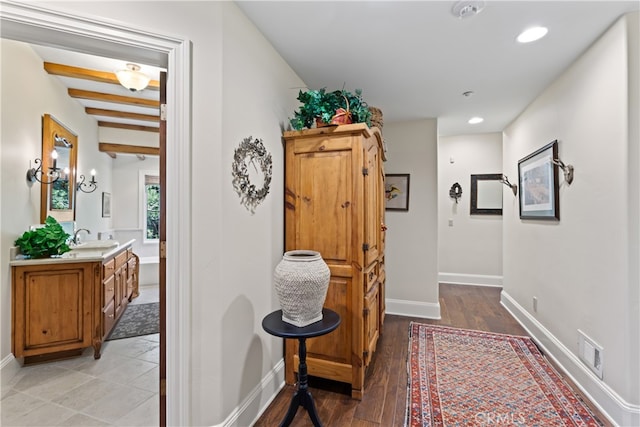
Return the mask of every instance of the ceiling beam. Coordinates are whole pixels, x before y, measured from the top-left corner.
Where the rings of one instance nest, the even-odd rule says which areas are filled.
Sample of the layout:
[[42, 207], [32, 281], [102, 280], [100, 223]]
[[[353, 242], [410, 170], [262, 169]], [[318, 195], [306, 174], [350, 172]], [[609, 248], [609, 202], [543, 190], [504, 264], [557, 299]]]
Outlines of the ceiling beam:
[[110, 94], [78, 89], [69, 88], [68, 93], [71, 97], [75, 98], [91, 100], [105, 102], [114, 103], [137, 106], [149, 108], [159, 108], [160, 104], [159, 100], [146, 99]]
[[[47, 62], [44, 62], [44, 68], [49, 74], [67, 77], [76, 78], [100, 82], [121, 85], [113, 72], [106, 72], [102, 71], [70, 66], [66, 65]], [[151, 80], [146, 89], [159, 90], [159, 80]]]
[[121, 129], [138, 131], [142, 131], [159, 133], [159, 128], [150, 126], [135, 125], [119, 123], [112, 122], [98, 121], [98, 127], [104, 127]]
[[87, 114], [94, 115], [110, 117], [122, 118], [127, 119], [147, 121], [155, 122], [159, 122], [159, 116], [143, 114], [128, 112], [95, 108], [85, 107], [85, 111]]
[[99, 151], [109, 153], [122, 153], [140, 155], [159, 155], [161, 150], [157, 147], [136, 146], [132, 145], [120, 144], [107, 143], [99, 142]]

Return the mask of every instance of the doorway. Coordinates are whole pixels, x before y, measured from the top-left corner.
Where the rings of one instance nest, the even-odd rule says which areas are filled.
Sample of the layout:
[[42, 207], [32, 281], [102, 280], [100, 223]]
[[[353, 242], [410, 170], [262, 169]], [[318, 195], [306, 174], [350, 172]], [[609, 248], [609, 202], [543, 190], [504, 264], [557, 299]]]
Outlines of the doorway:
[[[167, 88], [167, 104], [171, 106], [166, 113], [168, 148], [163, 154], [164, 173], [168, 175], [165, 199], [173, 201], [166, 205], [167, 231], [168, 238], [160, 256], [168, 254], [161, 263], [170, 274], [166, 274], [164, 292], [160, 291], [160, 298], [166, 309], [165, 324], [160, 326], [165, 332], [161, 338], [167, 345], [162, 356], [166, 361], [166, 376], [169, 380], [165, 385], [161, 384], [160, 395], [166, 394], [166, 412], [160, 416], [166, 425], [187, 425], [190, 394], [188, 387], [190, 366], [188, 354], [190, 346], [188, 321], [178, 321], [187, 310], [191, 286], [190, 273], [182, 259], [188, 259], [190, 255], [189, 239], [190, 219], [186, 210], [179, 207], [190, 206], [190, 184], [188, 172], [188, 155], [191, 141], [188, 123], [190, 99], [190, 74], [189, 41], [169, 36], [153, 35], [139, 31], [133, 27], [91, 20], [38, 7], [24, 4], [3, 4], [0, 13], [1, 37], [14, 40], [86, 53], [114, 57], [126, 57], [132, 60], [159, 66], [168, 69]], [[186, 236], [182, 239], [171, 239], [171, 236]], [[176, 288], [175, 283], [180, 283], [180, 289]]]

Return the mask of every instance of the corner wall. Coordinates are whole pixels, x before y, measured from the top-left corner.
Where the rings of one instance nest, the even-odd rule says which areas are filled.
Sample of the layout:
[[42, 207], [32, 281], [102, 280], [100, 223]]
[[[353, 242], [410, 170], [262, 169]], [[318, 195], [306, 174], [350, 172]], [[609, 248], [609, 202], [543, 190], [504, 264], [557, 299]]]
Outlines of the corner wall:
[[[504, 207], [504, 287], [503, 302], [529, 329], [538, 340], [616, 422], [625, 425], [638, 425], [640, 421], [638, 386], [639, 371], [638, 336], [638, 295], [637, 256], [638, 209], [637, 204], [638, 136], [637, 95], [638, 81], [637, 52], [629, 54], [628, 45], [637, 46], [637, 27], [638, 13], [623, 18], [616, 23], [534, 101], [504, 132], [504, 172], [510, 176], [517, 176], [517, 161], [555, 139], [559, 139], [559, 156], [564, 162], [575, 166], [575, 179], [571, 185], [566, 184], [560, 172], [560, 221], [520, 220], [517, 201]], [[578, 328], [603, 347], [603, 380], [598, 379], [578, 358]], [[533, 310], [532, 297], [539, 299], [537, 312]], [[636, 30], [629, 33], [627, 25]]]
[[[438, 144], [438, 253], [439, 283], [448, 283], [498, 286], [502, 285], [502, 215], [470, 215], [471, 195], [471, 175], [502, 173], [502, 133], [486, 133], [444, 137], [440, 137]], [[450, 187], [457, 182], [462, 188], [462, 195], [457, 204], [449, 195]], [[503, 185], [503, 201], [509, 202], [513, 197], [513, 193]]]
[[438, 213], [437, 178], [438, 174], [437, 151], [437, 119], [425, 119], [413, 121], [385, 123], [383, 130], [383, 137], [387, 145], [387, 160], [384, 166], [386, 174], [410, 174], [409, 203], [409, 211], [386, 211], [385, 221], [387, 226], [385, 255], [386, 281], [386, 313], [431, 318], [440, 318], [440, 309], [438, 298], [438, 242], [437, 221]]

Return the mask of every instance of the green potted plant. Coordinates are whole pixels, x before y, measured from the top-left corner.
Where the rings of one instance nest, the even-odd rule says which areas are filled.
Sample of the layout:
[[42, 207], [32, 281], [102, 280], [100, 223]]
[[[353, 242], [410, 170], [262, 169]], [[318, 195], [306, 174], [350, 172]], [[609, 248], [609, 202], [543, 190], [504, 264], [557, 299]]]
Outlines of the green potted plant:
[[53, 217], [47, 216], [44, 227], [42, 227], [24, 232], [22, 236], [15, 241], [15, 245], [20, 248], [22, 254], [31, 258], [39, 258], [48, 257], [56, 255], [60, 255], [71, 250], [68, 245], [69, 238], [71, 237]]
[[371, 126], [371, 112], [369, 109], [368, 105], [362, 98], [362, 89], [356, 89], [353, 93], [346, 91], [339, 91], [346, 100], [348, 108], [347, 108], [351, 113], [352, 123], [365, 123], [369, 126]]
[[304, 91], [300, 90], [297, 98], [302, 104], [299, 110], [295, 111], [294, 116], [290, 121], [292, 128], [296, 130], [301, 130], [305, 128], [312, 128], [314, 123], [317, 125], [328, 124], [365, 123], [370, 126], [370, 120], [371, 114], [366, 103], [362, 98], [362, 92], [359, 88], [354, 93], [344, 90], [338, 90], [327, 93], [326, 88], [316, 90], [312, 90]]

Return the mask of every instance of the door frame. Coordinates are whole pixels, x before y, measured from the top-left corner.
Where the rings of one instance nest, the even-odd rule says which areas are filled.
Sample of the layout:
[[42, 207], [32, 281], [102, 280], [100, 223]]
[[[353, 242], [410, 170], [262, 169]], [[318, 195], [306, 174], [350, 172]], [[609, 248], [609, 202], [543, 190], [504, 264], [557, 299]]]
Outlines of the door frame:
[[121, 58], [124, 52], [131, 60], [167, 68], [167, 111], [166, 192], [167, 196], [166, 213], [167, 240], [166, 247], [166, 295], [160, 295], [166, 302], [167, 417], [167, 425], [190, 425], [191, 390], [190, 372], [191, 368], [190, 353], [191, 346], [189, 309], [191, 297], [190, 242], [191, 223], [190, 214], [191, 203], [189, 166], [191, 149], [191, 133], [189, 125], [191, 113], [190, 51], [191, 43], [189, 39], [163, 34], [151, 33], [132, 26], [55, 10], [33, 5], [1, 0], [0, 5], [0, 37], [9, 39], [86, 53]]

